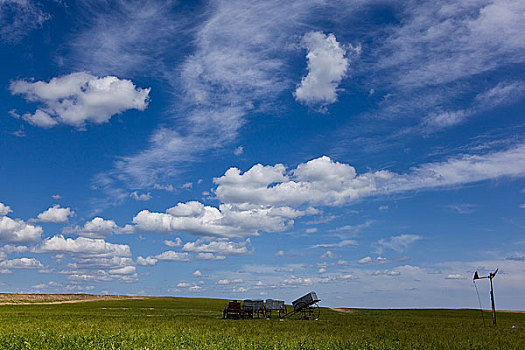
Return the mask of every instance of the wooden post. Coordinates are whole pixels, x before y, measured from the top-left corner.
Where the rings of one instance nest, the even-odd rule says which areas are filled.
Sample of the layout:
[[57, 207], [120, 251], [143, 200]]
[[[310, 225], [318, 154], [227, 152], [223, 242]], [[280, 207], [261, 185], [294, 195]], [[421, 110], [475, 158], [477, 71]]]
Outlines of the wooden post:
[[492, 313], [493, 325], [496, 326], [496, 314], [494, 296], [493, 289], [493, 285], [492, 281], [493, 277], [492, 274], [489, 276], [491, 288], [490, 295], [491, 295]]

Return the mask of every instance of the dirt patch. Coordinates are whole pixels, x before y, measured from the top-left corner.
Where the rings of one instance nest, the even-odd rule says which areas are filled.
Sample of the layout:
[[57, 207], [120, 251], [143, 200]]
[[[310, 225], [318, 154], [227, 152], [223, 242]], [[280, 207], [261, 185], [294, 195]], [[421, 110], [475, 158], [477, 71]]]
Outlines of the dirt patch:
[[525, 313], [525, 311], [523, 310], [495, 310], [498, 312], [514, 313]]
[[138, 299], [144, 299], [144, 297], [137, 297], [114, 295], [103, 295], [81, 294], [0, 294], [0, 305], [28, 305], [51, 304], [55, 304], [74, 303], [94, 301], [109, 300]]
[[356, 313], [357, 311], [356, 309], [342, 308], [331, 308], [331, 310], [338, 311], [338, 312], [351, 313]]

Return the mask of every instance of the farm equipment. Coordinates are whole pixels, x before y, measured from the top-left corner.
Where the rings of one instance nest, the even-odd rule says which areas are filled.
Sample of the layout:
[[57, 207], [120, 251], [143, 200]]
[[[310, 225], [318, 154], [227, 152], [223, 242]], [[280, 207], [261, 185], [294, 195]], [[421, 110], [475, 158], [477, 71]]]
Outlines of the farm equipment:
[[230, 300], [225, 306], [223, 312], [223, 319], [240, 319], [244, 318], [244, 313], [242, 308], [241, 307], [241, 302], [236, 300]]
[[264, 301], [262, 300], [253, 300], [247, 299], [243, 301], [243, 306], [244, 318], [254, 318], [255, 315], [258, 319], [265, 316]]
[[271, 315], [272, 311], [277, 312], [280, 319], [284, 315], [285, 315], [287, 311], [286, 308], [284, 301], [271, 299], [267, 299], [266, 301], [265, 308], [265, 314], [266, 318], [271, 318]]
[[317, 303], [321, 300], [317, 296], [315, 292], [311, 292], [291, 302], [294, 309], [292, 313], [287, 313], [280, 318], [290, 317], [298, 314], [300, 319], [311, 320], [318, 320], [320, 313], [320, 309]]
[[257, 317], [258, 318], [270, 318], [272, 313], [273, 312], [277, 312], [280, 319], [282, 319], [296, 315], [298, 315], [300, 319], [311, 320], [318, 320], [320, 313], [320, 307], [316, 304], [320, 301], [315, 292], [311, 292], [292, 302], [293, 307], [293, 311], [289, 312], [283, 300], [266, 299], [266, 303], [262, 300], [255, 300], [247, 299], [243, 301], [231, 300], [225, 305], [223, 312], [223, 319], [244, 319]]

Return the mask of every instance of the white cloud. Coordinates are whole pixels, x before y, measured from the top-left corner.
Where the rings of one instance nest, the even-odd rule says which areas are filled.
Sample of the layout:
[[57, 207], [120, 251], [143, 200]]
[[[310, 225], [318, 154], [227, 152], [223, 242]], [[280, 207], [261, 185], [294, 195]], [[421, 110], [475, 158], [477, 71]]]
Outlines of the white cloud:
[[377, 270], [372, 273], [373, 276], [378, 276], [382, 275], [387, 276], [397, 276], [401, 275], [401, 273], [400, 271], [392, 270]]
[[452, 280], [461, 279], [465, 279], [465, 277], [459, 274], [450, 274], [446, 276], [445, 279], [454, 279]]
[[152, 197], [150, 193], [144, 193], [140, 194], [136, 191], [135, 191], [131, 193], [130, 192], [130, 197], [135, 200], [138, 201], [149, 201]]
[[304, 231], [307, 233], [313, 233], [318, 232], [318, 228], [314, 228], [316, 227], [312, 228], [309, 228]]
[[0, 252], [3, 252], [8, 254], [13, 253], [19, 253], [28, 251], [30, 249], [26, 246], [16, 246], [7, 244], [1, 247], [0, 248]]
[[182, 244], [182, 240], [178, 237], [174, 240], [176, 241], [166, 240], [165, 239], [163, 243], [167, 246], [172, 247], [177, 247], [181, 245]]
[[247, 241], [237, 243], [229, 241], [224, 240], [220, 240], [212, 241], [208, 243], [198, 240], [195, 242], [189, 242], [184, 245], [182, 249], [183, 251], [201, 253], [216, 253], [220, 255], [242, 255], [254, 252], [247, 247], [251, 244], [249, 239], [245, 240]]
[[27, 223], [20, 219], [12, 219], [6, 216], [0, 216], [0, 241], [10, 243], [19, 243], [37, 241], [40, 239], [43, 229], [39, 226], [35, 226]]
[[190, 260], [190, 256], [189, 254], [184, 252], [185, 253], [170, 251], [166, 251], [154, 257], [155, 258], [159, 260], [168, 261], [188, 261]]
[[94, 239], [82, 237], [79, 237], [75, 239], [67, 238], [67, 239], [60, 235], [56, 235], [43, 241], [36, 251], [40, 253], [68, 253], [81, 256], [92, 257], [111, 257], [115, 256], [119, 257], [127, 257], [131, 256], [130, 246], [126, 245], [109, 243], [102, 239]]
[[321, 244], [317, 244], [312, 247], [316, 248], [340, 248], [348, 246], [356, 246], [358, 243], [354, 240], [343, 240], [337, 243]]
[[523, 209], [525, 209], [525, 202], [523, 205], [522, 203], [519, 207]]
[[193, 183], [191, 182], [186, 182], [188, 183], [184, 183], [181, 187], [183, 189], [187, 190], [191, 190], [193, 186]]
[[[346, 75], [349, 63], [349, 59], [346, 57], [346, 48], [340, 45], [333, 34], [326, 35], [321, 32], [309, 32], [303, 36], [303, 43], [308, 50], [307, 57], [307, 65], [308, 73], [297, 87], [295, 94], [295, 98], [302, 103], [311, 104], [319, 104], [324, 105], [336, 102], [337, 98], [337, 88], [341, 81]], [[357, 48], [356, 52], [360, 51]]]
[[406, 257], [396, 258], [394, 259], [386, 258], [379, 256], [375, 258], [373, 258], [369, 256], [368, 256], [358, 260], [359, 265], [360, 264], [387, 264], [395, 262], [405, 261], [409, 259]]
[[56, 200], [62, 199], [60, 198], [62, 197], [58, 194], [55, 194], [50, 197]]
[[521, 33], [525, 32], [525, 25], [522, 19], [525, 12], [525, 6], [521, 0], [487, 2], [483, 1], [457, 2], [453, 1], [407, 3], [404, 13], [404, 22], [393, 30], [384, 47], [380, 51], [382, 56], [378, 62], [382, 69], [388, 67], [394, 70], [392, 79], [393, 83], [405, 87], [420, 87], [432, 84], [442, 84], [489, 71], [507, 64], [523, 62], [523, 54], [525, 46]]
[[69, 208], [62, 208], [57, 204], [52, 207], [39, 214], [36, 221], [44, 222], [59, 223], [67, 222], [69, 217], [75, 216], [75, 212]]
[[450, 209], [454, 211], [459, 214], [471, 214], [475, 212], [476, 205], [467, 203], [462, 203], [458, 204], [453, 204], [446, 206]]
[[89, 292], [94, 290], [95, 288], [95, 286], [87, 285], [88, 286], [76, 285], [67, 285], [66, 284], [65, 289], [72, 292]]
[[40, 8], [39, 2], [24, 0], [0, 0], [0, 38], [4, 41], [10, 43], [17, 43], [32, 31], [41, 27], [44, 22], [52, 17]]
[[158, 260], [152, 257], [147, 257], [145, 258], [141, 256], [140, 255], [137, 259], [137, 264], [143, 266], [155, 266]]
[[189, 289], [189, 291], [196, 292], [201, 290], [203, 288], [197, 285], [193, 285], [195, 286], [191, 286]]
[[165, 213], [157, 213], [146, 210], [141, 211], [133, 218], [133, 222], [140, 229], [147, 231], [171, 232], [182, 231], [198, 235], [230, 237], [238, 237], [250, 235], [257, 235], [259, 230], [263, 230], [267, 232], [278, 232], [286, 230], [292, 224], [294, 218], [305, 215], [306, 211], [300, 211], [287, 207], [276, 208], [267, 206], [253, 206], [222, 204], [218, 208], [207, 206], [195, 201], [184, 203], [179, 203], [174, 207], [167, 209]]
[[42, 104], [33, 114], [26, 114], [22, 117], [33, 125], [41, 127], [52, 127], [60, 123], [82, 128], [87, 121], [97, 124], [108, 122], [112, 115], [118, 114], [130, 109], [144, 110], [148, 104], [150, 89], [137, 88], [130, 80], [122, 79], [112, 76], [108, 76], [99, 78], [84, 72], [80, 72], [54, 78], [47, 82], [42, 81], [32, 82], [20, 80], [12, 82], [10, 86], [10, 93], [24, 95], [29, 102], [38, 102]]
[[327, 250], [326, 252], [321, 255], [321, 259], [335, 259], [339, 257], [339, 256], [332, 252], [333, 251]]
[[460, 185], [505, 177], [525, 177], [525, 144], [519, 144], [510, 149], [478, 155], [465, 154], [439, 162], [423, 164], [412, 168], [406, 173], [402, 174], [384, 170], [365, 173], [358, 175], [353, 167], [347, 164], [336, 162], [325, 156], [300, 164], [294, 169], [287, 171], [283, 165], [268, 166], [256, 165], [244, 173], [236, 168], [229, 168], [222, 177], [213, 179], [218, 186], [214, 192], [219, 200], [229, 203], [250, 203], [256, 205], [287, 205], [298, 206], [306, 203], [311, 204], [338, 205], [372, 196], [448, 186]]
[[234, 155], [239, 156], [243, 154], [244, 153], [244, 149], [243, 146], [239, 146], [233, 151]]
[[312, 278], [305, 278], [292, 275], [290, 277], [282, 280], [282, 283], [285, 285], [311, 285], [313, 282]]
[[212, 253], [207, 252], [205, 253], [198, 253], [197, 255], [197, 259], [202, 260], [223, 260], [227, 257], [223, 255], [216, 255]]
[[165, 185], [158, 184], [154, 184], [154, 189], [167, 191], [168, 192], [173, 192], [174, 190], [174, 189], [173, 185], [169, 184]]
[[198, 270], [196, 270], [191, 274], [196, 277], [201, 277], [202, 275], [202, 273]]
[[521, 82], [500, 82], [495, 86], [484, 92], [477, 94], [473, 100], [471, 106], [465, 109], [434, 112], [425, 117], [422, 122], [422, 126], [425, 131], [429, 132], [457, 125], [465, 122], [468, 118], [480, 113], [485, 112], [494, 108], [511, 104], [522, 99], [525, 95], [525, 84]]
[[385, 249], [391, 249], [395, 251], [400, 252], [406, 251], [411, 244], [423, 238], [417, 235], [409, 234], [402, 234], [404, 235], [394, 236], [387, 240], [385, 239], [380, 239], [378, 242], [379, 247], [377, 252], [381, 253]]
[[62, 286], [61, 284], [53, 281], [49, 281], [51, 282], [38, 284], [32, 286], [32, 288], [37, 289], [55, 289]]
[[[98, 50], [100, 57], [89, 56], [103, 68], [106, 61], [99, 60], [110, 52], [119, 51], [111, 55], [110, 63], [119, 63], [123, 52], [129, 54], [129, 48], [142, 40], [143, 36], [137, 34], [130, 43], [124, 43], [130, 35], [122, 35], [122, 25], [132, 33], [143, 33], [147, 37], [163, 37], [152, 42], [174, 43], [184, 39], [193, 43], [193, 51], [177, 70], [165, 69], [154, 76], [168, 76], [168, 83], [185, 93], [173, 103], [177, 110], [184, 110], [175, 121], [154, 131], [147, 149], [133, 156], [125, 157], [109, 172], [103, 176], [114, 187], [119, 184], [150, 186], [180, 172], [181, 165], [200, 160], [201, 153], [232, 143], [252, 112], [267, 111], [274, 107], [279, 94], [291, 88], [287, 73], [288, 55], [282, 53], [291, 52], [290, 38], [298, 32], [304, 33], [306, 20], [318, 6], [308, 1], [283, 1], [251, 2], [235, 0], [215, 2], [197, 29], [188, 31], [184, 21], [175, 21], [172, 16], [166, 16], [166, 10], [148, 2], [148, 16], [143, 15], [143, 6], [127, 6], [134, 11], [120, 11], [128, 16], [115, 25], [113, 15], [106, 15], [95, 32], [108, 47], [101, 51], [100, 44], [85, 44], [92, 50]], [[162, 27], [171, 28], [180, 23], [182, 29], [162, 31], [158, 35], [159, 27], [167, 20], [174, 22]], [[155, 61], [142, 67], [171, 67], [171, 54], [164, 66]], [[143, 51], [132, 52], [140, 57], [130, 60], [130, 66], [136, 67], [135, 61], [144, 62]], [[163, 45], [155, 45], [154, 57], [165, 50]], [[132, 23], [137, 17], [145, 19], [136, 25]], [[193, 35], [181, 40], [181, 33]], [[86, 36], [85, 41], [93, 41], [92, 36]], [[108, 27], [112, 36], [108, 42]]]
[[12, 210], [9, 206], [4, 204], [0, 202], [0, 216], [5, 216], [12, 212]]
[[2, 261], [0, 261], [0, 267], [2, 268], [13, 269], [35, 269], [44, 267], [41, 262], [37, 260], [34, 258], [19, 258], [15, 259]]
[[112, 220], [107, 220], [100, 217], [96, 217], [89, 221], [86, 221], [83, 227], [78, 226], [64, 228], [62, 233], [72, 233], [76, 234], [80, 236], [92, 238], [104, 238], [109, 236], [113, 234], [125, 234], [134, 232], [134, 227], [131, 225], [125, 225], [124, 227], [120, 227]]

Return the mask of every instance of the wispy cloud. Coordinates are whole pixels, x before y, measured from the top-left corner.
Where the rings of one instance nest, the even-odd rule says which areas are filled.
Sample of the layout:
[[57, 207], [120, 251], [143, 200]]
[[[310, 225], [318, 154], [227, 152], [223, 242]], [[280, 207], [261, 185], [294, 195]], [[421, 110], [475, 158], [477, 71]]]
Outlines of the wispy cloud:
[[42, 10], [39, 2], [28, 0], [2, 0], [0, 3], [0, 38], [4, 41], [10, 43], [17, 43], [32, 31], [41, 27], [43, 23], [51, 18], [51, 16]]

